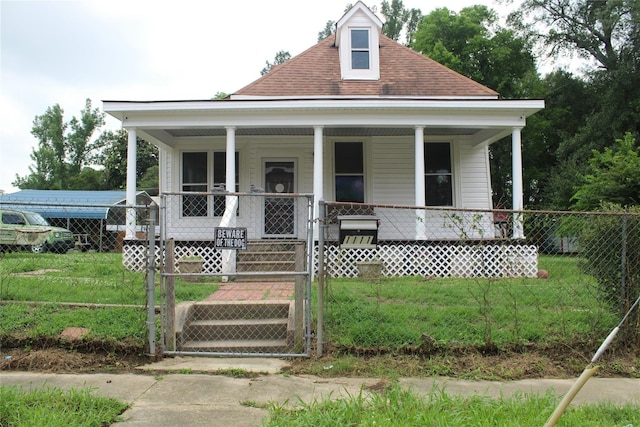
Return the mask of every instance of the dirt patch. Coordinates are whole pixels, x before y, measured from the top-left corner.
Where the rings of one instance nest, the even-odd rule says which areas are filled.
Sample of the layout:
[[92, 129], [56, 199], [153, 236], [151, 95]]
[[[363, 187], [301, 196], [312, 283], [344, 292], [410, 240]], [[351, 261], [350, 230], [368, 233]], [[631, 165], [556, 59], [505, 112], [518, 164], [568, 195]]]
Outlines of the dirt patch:
[[[355, 354], [346, 349], [328, 349], [328, 354], [322, 357], [298, 358], [292, 360], [288, 372], [292, 374], [310, 374], [328, 377], [341, 376], [383, 376], [392, 372], [400, 376], [444, 376], [471, 379], [513, 380], [531, 378], [573, 378], [579, 376], [588, 363], [588, 359], [581, 355], [590, 353], [560, 346], [556, 347], [531, 347], [516, 349], [493, 349], [489, 351], [467, 348], [408, 353], [360, 352]], [[0, 371], [10, 370], [61, 373], [136, 372], [135, 368], [159, 359], [145, 354], [144, 349], [125, 343], [118, 344], [84, 340], [73, 344], [60, 340], [44, 340], [37, 342], [13, 339], [11, 343], [3, 342], [0, 357]], [[602, 357], [599, 376], [640, 378], [640, 353], [631, 351], [614, 351]]]
[[0, 362], [0, 371], [6, 370], [54, 373], [78, 373], [131, 371], [136, 367], [149, 362], [150, 358], [127, 355], [84, 353], [57, 348], [48, 348], [44, 349], [32, 350], [19, 349], [3, 350]]

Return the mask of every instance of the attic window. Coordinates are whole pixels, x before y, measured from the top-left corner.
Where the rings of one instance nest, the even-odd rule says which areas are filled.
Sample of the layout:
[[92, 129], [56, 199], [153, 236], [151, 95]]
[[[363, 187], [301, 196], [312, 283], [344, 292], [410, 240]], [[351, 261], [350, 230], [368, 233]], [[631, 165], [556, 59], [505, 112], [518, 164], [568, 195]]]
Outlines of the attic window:
[[351, 59], [352, 69], [370, 69], [370, 56], [369, 35], [369, 31], [366, 29], [351, 29]]

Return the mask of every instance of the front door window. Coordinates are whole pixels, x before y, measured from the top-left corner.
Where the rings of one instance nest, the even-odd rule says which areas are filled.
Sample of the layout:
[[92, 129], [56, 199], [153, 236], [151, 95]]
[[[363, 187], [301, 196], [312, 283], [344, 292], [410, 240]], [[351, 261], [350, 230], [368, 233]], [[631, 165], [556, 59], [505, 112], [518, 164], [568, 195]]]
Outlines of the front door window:
[[[264, 218], [264, 236], [280, 237], [293, 236], [295, 233], [295, 199], [284, 194], [295, 192], [295, 161], [264, 161], [264, 167], [265, 175], [264, 179], [265, 185], [265, 192], [276, 194], [265, 197]], [[282, 193], [282, 197], [276, 196]]]

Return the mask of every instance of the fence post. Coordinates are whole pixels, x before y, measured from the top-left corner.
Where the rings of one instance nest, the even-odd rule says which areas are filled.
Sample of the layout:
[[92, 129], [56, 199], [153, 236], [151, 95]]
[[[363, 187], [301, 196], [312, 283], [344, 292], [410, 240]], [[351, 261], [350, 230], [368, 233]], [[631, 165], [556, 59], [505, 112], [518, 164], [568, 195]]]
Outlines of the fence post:
[[175, 258], [174, 248], [175, 244], [173, 239], [168, 239], [165, 243], [165, 260], [164, 271], [170, 275], [165, 276], [166, 290], [166, 320], [167, 324], [166, 337], [167, 346], [169, 351], [176, 351], [175, 328], [175, 278], [173, 275], [174, 272]]
[[324, 238], [326, 219], [326, 206], [324, 200], [319, 200], [318, 231], [318, 307], [316, 331], [317, 341], [317, 356], [323, 356], [323, 326], [324, 304], [324, 242]]
[[621, 231], [622, 235], [621, 236], [621, 304], [620, 311], [623, 315], [627, 311], [631, 303], [631, 299], [629, 293], [627, 290], [627, 259], [627, 215], [623, 214], [622, 218]]
[[305, 277], [299, 273], [304, 272], [305, 256], [305, 248], [303, 244], [295, 244], [295, 272], [298, 273], [294, 276], [295, 302], [295, 324], [294, 347], [297, 351], [302, 348], [304, 340], [304, 311], [303, 307], [304, 287]]
[[156, 353], [156, 338], [155, 315], [155, 256], [156, 252], [155, 233], [155, 227], [157, 215], [157, 210], [155, 206], [151, 205], [149, 210], [148, 225], [148, 254], [147, 269], [148, 273], [147, 280], [148, 304], [148, 320], [149, 342], [149, 354], [154, 357]]

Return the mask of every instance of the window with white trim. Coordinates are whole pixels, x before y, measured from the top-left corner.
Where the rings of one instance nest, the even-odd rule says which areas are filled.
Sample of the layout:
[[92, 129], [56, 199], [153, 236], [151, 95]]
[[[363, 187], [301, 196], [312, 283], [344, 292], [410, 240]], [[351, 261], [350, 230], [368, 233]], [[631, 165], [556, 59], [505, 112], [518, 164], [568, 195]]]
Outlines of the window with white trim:
[[429, 142], [425, 144], [425, 196], [426, 206], [453, 206], [453, 178], [452, 167], [451, 144], [447, 142]]
[[[226, 152], [215, 151], [212, 156], [213, 164], [209, 165], [209, 152], [182, 152], [182, 175], [181, 192], [198, 192], [205, 193], [216, 188], [225, 188], [226, 174]], [[211, 207], [208, 202], [209, 198], [206, 194], [182, 195], [182, 216], [187, 217], [208, 217]], [[213, 196], [213, 216], [223, 216], [226, 200], [224, 196]], [[239, 191], [239, 153], [235, 152], [235, 168], [236, 172], [235, 181], [235, 192]]]
[[365, 198], [364, 179], [364, 163], [363, 142], [336, 142], [334, 145], [335, 187], [335, 200], [339, 202], [351, 202], [364, 203]]
[[369, 29], [351, 29], [351, 69], [359, 69], [370, 70], [370, 54], [369, 33]]

